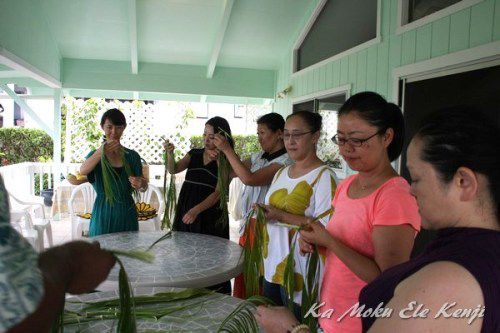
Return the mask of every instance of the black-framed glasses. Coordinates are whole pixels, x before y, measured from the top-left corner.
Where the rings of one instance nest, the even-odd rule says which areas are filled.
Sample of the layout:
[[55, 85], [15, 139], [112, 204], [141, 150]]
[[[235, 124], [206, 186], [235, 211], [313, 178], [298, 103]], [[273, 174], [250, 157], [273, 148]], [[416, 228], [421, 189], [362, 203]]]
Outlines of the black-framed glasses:
[[283, 135], [283, 139], [286, 141], [290, 139], [294, 140], [292, 141], [296, 141], [299, 139], [304, 135], [306, 134], [313, 133], [313, 131], [306, 131], [308, 132], [296, 133], [284, 133]]
[[364, 143], [382, 132], [379, 131], [365, 139], [351, 138], [348, 139], [339, 137], [339, 134], [334, 135], [331, 139], [333, 143], [339, 146], [344, 146], [345, 144], [349, 144], [350, 146], [357, 147], [361, 147]]

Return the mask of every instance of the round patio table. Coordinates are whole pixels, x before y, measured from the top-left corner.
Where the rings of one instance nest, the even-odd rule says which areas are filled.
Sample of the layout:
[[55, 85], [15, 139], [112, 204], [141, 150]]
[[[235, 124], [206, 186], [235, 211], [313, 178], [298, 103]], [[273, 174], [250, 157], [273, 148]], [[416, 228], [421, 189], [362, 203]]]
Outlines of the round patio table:
[[[123, 263], [131, 284], [135, 287], [154, 286], [167, 287], [190, 287], [203, 288], [227, 281], [241, 273], [243, 264], [242, 247], [235, 243], [223, 238], [195, 233], [177, 232], [173, 231], [170, 237], [156, 244], [151, 251], [155, 256], [155, 261], [151, 264], [124, 257], [120, 258]], [[100, 242], [102, 248], [126, 250], [144, 250], [166, 233], [160, 231], [144, 232], [126, 232], [103, 235], [91, 238]], [[97, 290], [109, 290], [117, 288], [119, 267], [115, 265], [107, 279]]]
[[[136, 310], [144, 309], [149, 307], [153, 308], [164, 307], [175, 305], [174, 307], [193, 304], [180, 311], [172, 313], [157, 320], [137, 318], [137, 332], [216, 332], [222, 322], [242, 301], [242, 300], [218, 293], [207, 295], [194, 299], [178, 301], [174, 303], [161, 303], [137, 306]], [[112, 320], [103, 320], [84, 322], [76, 324], [67, 324], [64, 328], [64, 332], [82, 332], [93, 333], [98, 332], [102, 333], [115, 332], [117, 324], [117, 319]], [[109, 291], [105, 292], [99, 292], [68, 298], [66, 301], [65, 310], [78, 311], [82, 309], [86, 304], [76, 303], [80, 301], [87, 302], [92, 302], [118, 298], [118, 291]], [[134, 296], [151, 295], [161, 292], [169, 292], [183, 290], [178, 288], [158, 287], [140, 287], [134, 289]]]

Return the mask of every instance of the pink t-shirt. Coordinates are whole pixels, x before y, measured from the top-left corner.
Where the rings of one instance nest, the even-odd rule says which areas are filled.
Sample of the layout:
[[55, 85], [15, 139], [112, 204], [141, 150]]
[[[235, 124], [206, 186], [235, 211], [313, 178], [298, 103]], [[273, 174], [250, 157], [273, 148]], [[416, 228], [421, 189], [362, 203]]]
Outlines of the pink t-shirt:
[[[388, 226], [410, 224], [416, 231], [420, 230], [421, 220], [415, 198], [410, 193], [410, 186], [403, 177], [394, 177], [387, 181], [375, 191], [364, 198], [352, 199], [348, 197], [347, 192], [350, 185], [358, 175], [354, 175], [343, 181], [338, 187], [332, 203], [334, 210], [333, 216], [327, 225], [327, 231], [346, 245], [369, 258], [374, 258], [374, 246], [372, 240], [372, 233], [375, 226]], [[367, 284], [349, 270], [345, 264], [334, 254], [328, 250], [325, 267], [324, 282], [321, 289], [321, 301], [326, 303], [319, 309], [324, 315], [331, 308], [334, 312], [330, 318], [319, 318], [320, 325], [327, 333], [336, 332], [341, 332], [345, 333], [354, 332], [358, 333], [362, 331], [360, 318], [345, 315], [342, 320], [338, 321], [339, 318], [358, 302], [359, 291]]]

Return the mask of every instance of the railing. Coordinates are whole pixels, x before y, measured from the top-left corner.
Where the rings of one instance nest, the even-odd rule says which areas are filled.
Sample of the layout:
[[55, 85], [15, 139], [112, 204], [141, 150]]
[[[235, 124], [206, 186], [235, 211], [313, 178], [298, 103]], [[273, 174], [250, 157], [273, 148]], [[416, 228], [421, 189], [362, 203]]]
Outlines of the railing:
[[[74, 174], [78, 171], [81, 164], [77, 163], [67, 164], [32, 162], [25, 162], [16, 164], [0, 167], [0, 174], [4, 181], [7, 190], [20, 198], [24, 198], [38, 194], [44, 189], [57, 187], [70, 172]], [[149, 182], [160, 187], [163, 186], [164, 169], [164, 165], [149, 165]], [[176, 182], [181, 183], [184, 179], [184, 172], [176, 176]]]

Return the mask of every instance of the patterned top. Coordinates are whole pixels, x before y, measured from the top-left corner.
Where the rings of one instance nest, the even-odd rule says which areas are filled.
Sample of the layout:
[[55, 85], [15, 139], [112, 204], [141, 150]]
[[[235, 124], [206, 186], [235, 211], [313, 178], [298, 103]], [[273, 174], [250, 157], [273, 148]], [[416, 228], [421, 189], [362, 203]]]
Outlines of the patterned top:
[[[298, 178], [291, 178], [288, 173], [290, 167], [288, 166], [279, 170], [276, 175], [266, 196], [265, 203], [274, 206], [291, 214], [316, 218], [324, 225], [328, 222], [332, 213], [331, 202], [336, 189], [336, 184], [334, 173], [328, 166], [323, 165]], [[264, 252], [264, 277], [269, 282], [284, 285], [283, 275], [286, 262], [292, 243], [297, 241], [298, 233], [294, 230], [281, 226], [276, 225], [275, 221], [268, 221], [264, 236], [266, 241]], [[307, 257], [299, 254], [300, 250], [297, 243], [294, 250], [295, 270], [295, 289], [294, 302], [300, 304], [306, 269]], [[323, 263], [320, 259], [320, 286], [323, 267]]]
[[19, 323], [27, 316], [35, 311], [44, 293], [42, 276], [40, 272], [37, 268], [38, 264], [38, 256], [34, 250], [13, 228], [10, 224], [10, 219], [8, 199], [8, 195], [3, 183], [1, 176], [0, 179], [0, 291], [0, 332], [3, 332]]
[[[244, 231], [246, 221], [249, 213], [252, 209], [253, 204], [258, 203], [263, 203], [270, 185], [256, 186], [249, 186], [245, 185], [243, 188], [242, 195], [241, 207], [243, 218], [240, 228], [240, 233]], [[291, 165], [292, 161], [284, 148], [283, 149], [273, 154], [268, 154], [263, 151], [254, 153], [252, 154], [250, 159], [251, 163], [250, 171], [253, 173], [272, 164], [283, 166]]]

